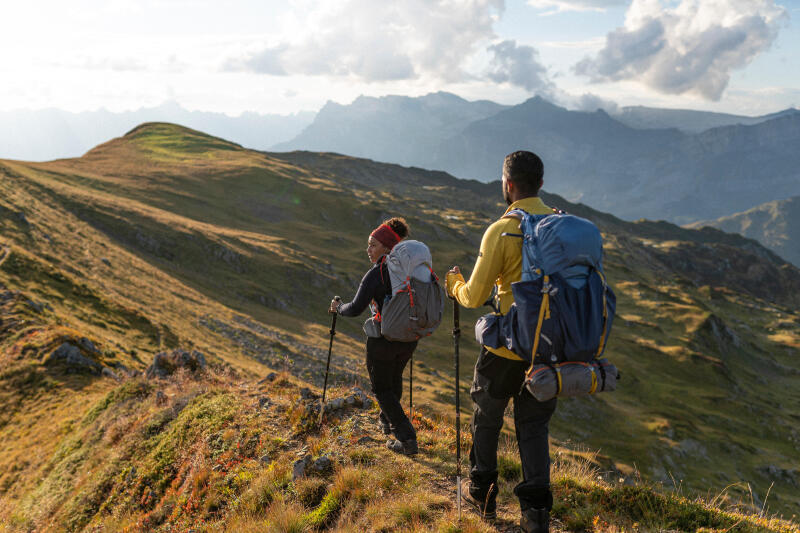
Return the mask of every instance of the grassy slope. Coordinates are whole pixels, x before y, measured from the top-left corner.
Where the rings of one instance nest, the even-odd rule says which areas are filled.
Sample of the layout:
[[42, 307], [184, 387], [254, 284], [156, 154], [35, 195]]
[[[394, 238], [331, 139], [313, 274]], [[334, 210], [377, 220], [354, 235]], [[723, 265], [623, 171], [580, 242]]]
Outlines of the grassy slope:
[[[7, 530], [218, 531], [307, 531], [323, 529], [338, 531], [515, 531], [516, 516], [509, 487], [503, 488], [499, 520], [491, 526], [466, 510], [460, 525], [452, 501], [454, 431], [448, 422], [418, 410], [414, 418], [425, 453], [412, 460], [386, 451], [374, 426], [377, 408], [356, 406], [329, 414], [321, 427], [310, 409], [318, 399], [305, 400], [292, 376], [283, 373], [270, 382], [231, 382], [229, 377], [212, 373], [203, 375], [179, 374], [165, 381], [130, 380], [108, 392], [85, 411], [49, 459], [37, 488], [24, 496], [5, 524]], [[553, 467], [553, 483], [558, 503], [554, 509], [555, 530], [634, 531], [705, 529], [703, 531], [792, 532], [791, 522], [722, 510], [673, 492], [663, 492], [645, 484], [627, 485], [603, 475], [586, 456], [559, 449]], [[500, 471], [505, 487], [519, 481], [520, 467], [513, 445], [505, 444], [500, 451]], [[293, 480], [292, 463], [304, 456], [331, 459], [333, 466]], [[329, 397], [342, 398], [347, 389], [334, 388]], [[259, 407], [263, 398], [270, 398], [265, 407]]]
[[[490, 188], [444, 175], [324, 154], [265, 154], [243, 150], [230, 143], [170, 125], [146, 125], [77, 159], [43, 164], [0, 162], [0, 225], [12, 252], [0, 268], [0, 282], [51, 307], [33, 318], [45, 332], [63, 327], [95, 341], [108, 361], [140, 369], [157, 350], [177, 345], [199, 348], [219, 364], [232, 365], [247, 374], [285, 366], [307, 381], [317, 381], [326, 343], [325, 301], [334, 293], [349, 295], [364, 267], [361, 250], [365, 234], [383, 217], [400, 212], [409, 218], [414, 236], [432, 245], [440, 272], [446, 264], [470, 265], [483, 227], [500, 209]], [[749, 242], [712, 232], [693, 232], [662, 224], [631, 224], [549, 197], [548, 201], [598, 221], [608, 241], [607, 269], [619, 299], [619, 317], [609, 352], [625, 374], [621, 392], [589, 401], [562, 401], [553, 426], [555, 438], [602, 450], [599, 461], [627, 478], [639, 472], [653, 480], [675, 478], [685, 489], [713, 490], [738, 481], [750, 481], [758, 500], [775, 480], [768, 505], [786, 513], [798, 507], [791, 476], [800, 438], [796, 432], [798, 351], [797, 272]], [[54, 332], [12, 363], [25, 364], [54, 383], [37, 400], [27, 398], [30, 384], [23, 379], [8, 389], [9, 399], [24, 398], [33, 407], [3, 423], [9, 444], [3, 455], [1, 485], [4, 495], [0, 514], [16, 509], [48, 465], [19, 459], [32, 444], [47, 459], [83, 413], [83, 408], [116, 384], [112, 380], [60, 374], [36, 363], [53, 345]], [[416, 401], [447, 410], [450, 341], [444, 327], [417, 352], [426, 365], [416, 375]], [[334, 374], [340, 383], [360, 380], [358, 324], [344, 320], [337, 341]], [[475, 346], [465, 339], [464, 382]], [[24, 427], [46, 426], [50, 432], [34, 439]], [[3, 335], [6, 355], [21, 337]], [[467, 313], [467, 327], [478, 316], [478, 311]], [[777, 287], [757, 281], [777, 278]]]

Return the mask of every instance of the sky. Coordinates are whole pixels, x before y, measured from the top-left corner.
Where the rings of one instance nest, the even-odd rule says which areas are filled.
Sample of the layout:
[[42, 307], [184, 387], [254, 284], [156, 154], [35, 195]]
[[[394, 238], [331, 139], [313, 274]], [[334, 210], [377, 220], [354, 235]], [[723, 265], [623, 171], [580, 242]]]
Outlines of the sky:
[[246, 112], [289, 114], [303, 110], [317, 111], [329, 100], [347, 105], [360, 95], [380, 96], [390, 94], [416, 96], [444, 90], [471, 100], [484, 99], [515, 105], [536, 94], [572, 109], [642, 105], [758, 115], [800, 105], [800, 0], [225, 0], [29, 0], [25, 2], [0, 1], [0, 6], [0, 110], [56, 108], [75, 112], [104, 109], [120, 112], [175, 102], [190, 110], [223, 112], [234, 116]]

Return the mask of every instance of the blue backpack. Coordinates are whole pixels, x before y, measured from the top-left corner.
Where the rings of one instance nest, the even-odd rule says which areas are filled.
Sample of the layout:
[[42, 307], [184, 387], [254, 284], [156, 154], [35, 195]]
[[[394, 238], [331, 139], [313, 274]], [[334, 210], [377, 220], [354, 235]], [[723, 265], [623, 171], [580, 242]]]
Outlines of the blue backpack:
[[[569, 362], [592, 362], [602, 356], [612, 325], [616, 303], [615, 295], [606, 282], [602, 267], [602, 238], [598, 227], [588, 220], [561, 212], [545, 215], [532, 215], [520, 209], [513, 209], [504, 216], [520, 219], [521, 234], [503, 233], [508, 237], [522, 238], [522, 267], [521, 280], [511, 284], [515, 302], [505, 316], [492, 320], [488, 314], [480, 327], [485, 328], [481, 335], [492, 345], [504, 345], [530, 364], [558, 365]], [[489, 338], [494, 336], [497, 342], [491, 342]]]

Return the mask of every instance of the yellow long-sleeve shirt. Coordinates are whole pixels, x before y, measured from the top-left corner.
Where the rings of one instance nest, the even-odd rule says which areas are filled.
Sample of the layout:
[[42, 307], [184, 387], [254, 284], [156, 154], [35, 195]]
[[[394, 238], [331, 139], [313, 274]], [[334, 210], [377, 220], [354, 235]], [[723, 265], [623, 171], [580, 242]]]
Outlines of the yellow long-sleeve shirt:
[[[447, 292], [455, 297], [460, 305], [470, 308], [478, 307], [485, 303], [495, 284], [498, 288], [497, 296], [501, 313], [506, 314], [514, 301], [511, 289], [512, 283], [520, 280], [522, 263], [521, 240], [515, 237], [502, 237], [503, 233], [519, 234], [519, 220], [515, 218], [501, 218], [489, 226], [483, 236], [478, 257], [467, 283], [461, 274], [448, 274], [446, 278]], [[529, 197], [513, 203], [505, 212], [518, 208], [532, 214], [553, 214], [552, 209], [545, 205], [539, 197]], [[486, 347], [488, 351], [505, 358], [516, 360], [522, 359], [505, 347], [495, 348]]]

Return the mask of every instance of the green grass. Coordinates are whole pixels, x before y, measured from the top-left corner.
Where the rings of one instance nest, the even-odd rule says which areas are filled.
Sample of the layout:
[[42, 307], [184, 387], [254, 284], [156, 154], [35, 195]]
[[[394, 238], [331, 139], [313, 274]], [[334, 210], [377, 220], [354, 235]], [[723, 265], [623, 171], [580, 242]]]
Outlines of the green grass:
[[148, 396], [153, 391], [153, 387], [149, 382], [138, 380], [131, 380], [118, 387], [113, 389], [107, 394], [105, 398], [90, 408], [82, 422], [84, 424], [88, 424], [96, 420], [100, 414], [114, 404], [134, 399], [141, 400]]

